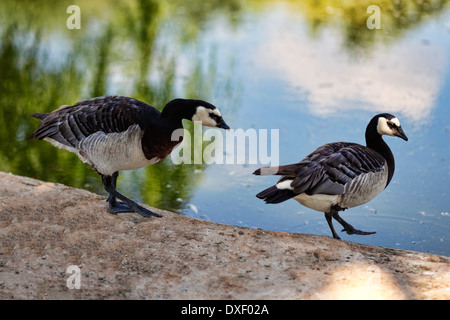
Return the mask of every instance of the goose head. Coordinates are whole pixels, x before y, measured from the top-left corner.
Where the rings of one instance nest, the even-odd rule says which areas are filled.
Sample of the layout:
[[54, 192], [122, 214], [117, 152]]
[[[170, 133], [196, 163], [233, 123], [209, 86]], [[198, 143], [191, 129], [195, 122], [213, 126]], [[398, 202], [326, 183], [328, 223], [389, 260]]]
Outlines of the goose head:
[[379, 114], [379, 115], [375, 116], [376, 124], [376, 129], [379, 135], [386, 135], [399, 137], [408, 142], [408, 139], [401, 126], [400, 122], [396, 116], [387, 113]]
[[216, 127], [224, 129], [230, 129], [223, 119], [219, 109], [212, 105], [208, 103], [199, 104], [196, 108], [195, 113], [192, 117], [191, 121], [199, 121], [202, 125], [212, 127]]
[[211, 104], [207, 102], [202, 100], [186, 99], [174, 99], [167, 104], [164, 109], [162, 113], [163, 116], [168, 116], [174, 118], [188, 119], [194, 122], [200, 122], [203, 126], [216, 127], [224, 129], [231, 129], [225, 122], [218, 108]]

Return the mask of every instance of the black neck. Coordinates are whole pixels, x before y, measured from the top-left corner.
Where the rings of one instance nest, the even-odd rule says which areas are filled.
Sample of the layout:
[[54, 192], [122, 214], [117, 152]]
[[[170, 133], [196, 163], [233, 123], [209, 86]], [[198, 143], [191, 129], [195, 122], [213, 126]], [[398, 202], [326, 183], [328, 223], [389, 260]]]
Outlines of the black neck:
[[177, 117], [167, 117], [162, 116], [161, 119], [162, 121], [168, 125], [168, 129], [172, 130], [171, 131], [181, 128], [183, 128], [183, 126], [182, 122], [183, 118]]
[[394, 157], [389, 147], [382, 138], [382, 136], [378, 133], [376, 129], [376, 125], [369, 124], [366, 130], [365, 139], [366, 137], [366, 143], [367, 147], [372, 149], [376, 151], [384, 157], [387, 163], [388, 169], [388, 179], [386, 184], [386, 188], [391, 180], [393, 176], [395, 169], [395, 164]]
[[166, 104], [164, 108], [161, 113], [161, 119], [168, 122], [173, 129], [182, 128], [182, 120], [185, 119], [191, 120], [197, 108], [191, 106], [185, 102], [191, 100], [175, 99]]

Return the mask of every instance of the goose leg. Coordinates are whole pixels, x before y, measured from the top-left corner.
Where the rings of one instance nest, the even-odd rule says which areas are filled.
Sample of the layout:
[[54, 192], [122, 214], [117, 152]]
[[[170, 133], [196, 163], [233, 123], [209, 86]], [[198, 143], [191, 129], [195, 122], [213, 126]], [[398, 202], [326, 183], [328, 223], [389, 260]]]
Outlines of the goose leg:
[[[133, 201], [129, 199], [117, 191], [115, 187], [117, 177], [118, 173], [117, 172], [110, 176], [101, 175], [103, 184], [105, 189], [110, 195], [108, 198], [109, 206], [109, 211], [113, 213], [128, 212], [135, 212], [145, 217], [152, 217], [150, 216], [162, 217], [162, 216], [142, 207]], [[117, 202], [116, 198], [120, 199], [123, 202]]]
[[352, 225], [349, 224], [339, 216], [338, 211], [334, 209], [332, 209], [330, 214], [331, 214], [332, 217], [341, 224], [344, 228], [342, 231], [348, 232], [346, 233], [350, 235], [352, 234], [365, 235], [375, 234], [377, 232], [367, 232], [355, 229]]
[[[133, 212], [133, 211], [130, 207], [130, 206], [122, 202], [117, 201], [115, 196], [111, 193], [109, 193], [109, 196], [107, 200], [106, 200], [109, 204], [109, 212], [114, 213]], [[115, 172], [111, 177], [111, 183], [114, 189], [116, 189], [117, 180], [118, 174], [118, 172]]]
[[325, 212], [325, 217], [330, 228], [332, 232], [334, 240], [335, 239], [341, 240], [339, 239], [341, 239], [336, 232], [332, 223], [332, 214], [329, 212]]

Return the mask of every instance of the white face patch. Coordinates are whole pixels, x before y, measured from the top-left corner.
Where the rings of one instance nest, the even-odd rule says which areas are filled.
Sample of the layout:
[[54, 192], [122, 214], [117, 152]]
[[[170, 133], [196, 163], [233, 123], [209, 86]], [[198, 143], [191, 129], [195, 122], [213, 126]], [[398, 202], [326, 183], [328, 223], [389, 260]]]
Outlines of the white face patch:
[[200, 107], [197, 107], [196, 112], [192, 118], [192, 121], [198, 121], [202, 123], [202, 125], [213, 127], [217, 126], [217, 122], [209, 116], [209, 113], [213, 113], [217, 115], [217, 116], [221, 116], [219, 110], [215, 109], [214, 110], [208, 109], [202, 106], [198, 106]]
[[393, 123], [398, 127], [400, 127], [401, 126], [399, 120], [396, 118], [394, 118], [389, 121]]
[[388, 126], [388, 122], [390, 122], [394, 124], [398, 127], [400, 127], [400, 123], [398, 119], [396, 118], [389, 120], [385, 119], [387, 118], [381, 117], [379, 119], [378, 117], [377, 132], [381, 135], [388, 135], [393, 136], [394, 134], [393, 130]]
[[216, 115], [220, 117], [222, 116], [219, 110], [217, 108], [211, 111], [211, 112]]

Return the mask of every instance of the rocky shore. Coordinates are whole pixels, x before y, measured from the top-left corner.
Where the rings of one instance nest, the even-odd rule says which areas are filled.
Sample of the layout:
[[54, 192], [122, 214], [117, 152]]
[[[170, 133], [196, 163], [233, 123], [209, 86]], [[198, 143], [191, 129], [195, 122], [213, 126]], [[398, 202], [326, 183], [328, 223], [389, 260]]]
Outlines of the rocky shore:
[[113, 215], [107, 212], [105, 198], [87, 191], [47, 182], [0, 172], [0, 299], [263, 299], [450, 299], [450, 258], [426, 253], [371, 246], [336, 240], [326, 236], [287, 233], [243, 228], [195, 219], [156, 209], [164, 217], [147, 219], [132, 213]]

